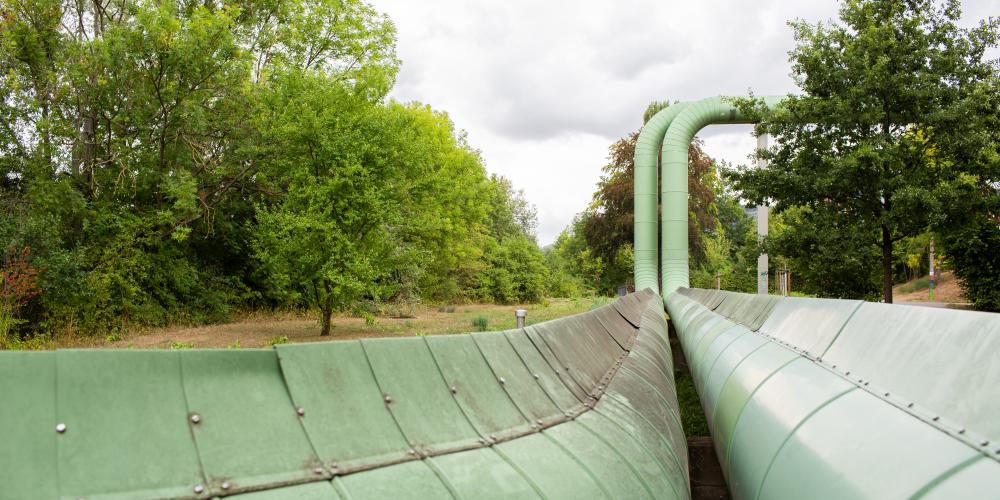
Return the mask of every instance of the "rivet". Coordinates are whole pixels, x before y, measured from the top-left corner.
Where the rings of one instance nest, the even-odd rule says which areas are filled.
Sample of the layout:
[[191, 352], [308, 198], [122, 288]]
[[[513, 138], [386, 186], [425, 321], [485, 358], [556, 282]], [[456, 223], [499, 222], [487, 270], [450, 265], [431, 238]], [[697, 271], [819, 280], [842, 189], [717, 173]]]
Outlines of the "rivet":
[[56, 431], [61, 434], [66, 432], [67, 428], [67, 426], [63, 423], [58, 423], [56, 426]]
[[457, 387], [456, 386], [452, 386], [451, 385], [450, 390], [452, 394], [456, 394], [458, 391]]
[[890, 397], [890, 393], [889, 392], [885, 392], [887, 393], [884, 393], [884, 397]]
[[201, 418], [199, 414], [192, 414], [190, 418], [190, 421], [195, 424], [196, 424], [200, 423], [201, 419]]
[[965, 433], [966, 431], [966, 429], [962, 428], [957, 431], [960, 435]]
[[837, 367], [837, 365], [835, 364], [831, 366], [833, 367], [831, 368], [836, 369]]
[[330, 464], [330, 468], [335, 471], [339, 469], [339, 465], [335, 462]]
[[200, 494], [204, 491], [204, 487], [202, 484], [198, 484], [193, 487], [194, 494]]
[[816, 361], [822, 363], [822, 359], [823, 358], [820, 357], [816, 358]]
[[989, 445], [989, 441], [987, 440], [983, 440], [985, 441], [981, 442], [981, 446], [985, 446], [984, 447]]
[[488, 441], [484, 438], [479, 438], [478, 441], [479, 443], [484, 445], [488, 443]]
[[998, 455], [1000, 455], [1000, 449], [998, 449], [994, 452]]
[[415, 456], [416, 454], [416, 450], [411, 448], [411, 449], [408, 450], [408, 454], [412, 456]]
[[864, 386], [868, 386], [869, 384], [869, 382], [864, 382]]
[[505, 384], [506, 382], [505, 378], [503, 377], [499, 377], [499, 379], [498, 379], [500, 384]]
[[858, 379], [858, 383], [862, 383], [863, 381], [863, 379]]
[[541, 419], [537, 419], [539, 420], [536, 420], [536, 424], [540, 426], [544, 425], [543, 424], [543, 421]]
[[228, 490], [231, 486], [229, 482], [224, 482], [221, 484], [221, 488], [224, 490]]
[[940, 417], [938, 416], [934, 416], [932, 419], [932, 421], [936, 422], [939, 421]]
[[914, 405], [915, 404], [911, 402], [907, 404], [907, 408], [912, 408]]
[[300, 407], [298, 407], [297, 409], [296, 407], [296, 412], [300, 417], [305, 415], [305, 412], [304, 408]]
[[314, 473], [318, 475], [322, 475], [323, 473], [324, 472], [322, 467], [315, 467], [313, 470]]
[[385, 403], [392, 403], [392, 397], [388, 394], [384, 396], [384, 399]]
[[536, 374], [533, 374], [534, 379], [539, 380], [537, 379], [541, 379], [540, 378], [539, 374], [535, 373]]
[[490, 435], [489, 438], [491, 441], [496, 442], [497, 440], [496, 436], [494, 435]]

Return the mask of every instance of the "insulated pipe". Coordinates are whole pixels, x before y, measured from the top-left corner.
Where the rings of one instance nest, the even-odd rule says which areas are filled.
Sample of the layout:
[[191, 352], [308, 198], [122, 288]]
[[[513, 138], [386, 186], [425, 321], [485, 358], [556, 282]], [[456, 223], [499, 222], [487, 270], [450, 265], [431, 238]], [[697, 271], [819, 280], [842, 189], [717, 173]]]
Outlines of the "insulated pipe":
[[[663, 140], [662, 174], [661, 183], [662, 217], [661, 232], [663, 253], [661, 265], [662, 293], [664, 300], [677, 288], [689, 286], [688, 233], [688, 148], [696, 133], [708, 125], [749, 123], [747, 117], [736, 107], [721, 97], [712, 97], [688, 104], [672, 121]], [[780, 101], [781, 97], [764, 97], [765, 103], [772, 108]]]
[[657, 167], [664, 136], [675, 117], [686, 107], [688, 103], [675, 103], [657, 113], [643, 126], [636, 143], [634, 161], [634, 276], [636, 292], [650, 287], [659, 294], [657, 237], [658, 231], [658, 207], [657, 184], [659, 176]]

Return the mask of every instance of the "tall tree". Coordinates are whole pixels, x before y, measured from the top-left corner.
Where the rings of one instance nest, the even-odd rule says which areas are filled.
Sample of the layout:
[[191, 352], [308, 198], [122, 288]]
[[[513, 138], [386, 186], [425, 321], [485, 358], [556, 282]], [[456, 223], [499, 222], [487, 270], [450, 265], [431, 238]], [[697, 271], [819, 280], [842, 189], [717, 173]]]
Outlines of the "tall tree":
[[998, 179], [992, 174], [982, 175], [984, 156], [996, 146], [985, 139], [983, 117], [997, 112], [983, 96], [996, 95], [996, 66], [982, 59], [986, 49], [996, 46], [999, 21], [984, 22], [974, 29], [959, 28], [960, 9], [958, 0], [948, 0], [941, 4], [928, 0], [844, 0], [839, 13], [840, 22], [813, 25], [800, 20], [791, 23], [797, 44], [791, 55], [794, 79], [803, 94], [789, 96], [781, 108], [769, 114], [757, 100], [742, 101], [743, 106], [760, 120], [756, 132], [772, 134], [776, 140], [772, 149], [758, 153], [771, 163], [767, 169], [742, 169], [728, 172], [745, 199], [758, 203], [774, 202], [779, 210], [804, 205], [820, 219], [849, 221], [858, 234], [878, 235], [870, 242], [881, 250], [882, 292], [885, 302], [892, 302], [894, 242], [921, 233], [942, 217], [943, 188], [966, 176], [976, 177], [975, 184], [986, 185]]

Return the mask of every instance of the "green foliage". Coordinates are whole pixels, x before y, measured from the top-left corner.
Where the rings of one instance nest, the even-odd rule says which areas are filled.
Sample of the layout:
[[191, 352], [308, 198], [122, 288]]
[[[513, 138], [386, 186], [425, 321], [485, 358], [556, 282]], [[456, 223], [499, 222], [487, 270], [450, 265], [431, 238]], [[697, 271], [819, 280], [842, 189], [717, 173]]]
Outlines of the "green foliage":
[[0, 309], [3, 328], [19, 334], [69, 330], [114, 336], [135, 324], [224, 322], [234, 307], [290, 307], [319, 309], [327, 331], [331, 314], [363, 301], [413, 308], [421, 299], [531, 301], [544, 297], [549, 280], [534, 238], [535, 211], [506, 179], [487, 175], [481, 158], [446, 115], [427, 106], [386, 101], [398, 70], [393, 23], [362, 1], [298, 0], [225, 6], [173, 1], [126, 0], [115, 5], [51, 0], [26, 0], [0, 17], [0, 249], [32, 247], [30, 259], [41, 293], [18, 308]]
[[[727, 172], [742, 196], [753, 203], [774, 202], [778, 210], [807, 206], [815, 218], [836, 223], [840, 233], [802, 237], [838, 246], [846, 258], [862, 260], [857, 263], [869, 267], [870, 245], [878, 251], [882, 294], [891, 303], [895, 242], [924, 233], [929, 226], [940, 226], [958, 206], [948, 204], [952, 186], [967, 177], [984, 192], [994, 191], [998, 179], [995, 129], [999, 91], [997, 66], [983, 59], [984, 50], [997, 45], [1000, 20], [992, 20], [972, 29], [959, 28], [959, 1], [848, 0], [841, 5], [840, 23], [810, 24], [803, 21], [791, 22], [798, 46], [791, 52], [794, 77], [803, 94], [789, 96], [782, 107], [771, 114], [745, 100], [742, 104], [752, 117], [761, 119], [757, 132], [773, 134], [776, 145], [758, 155], [771, 163], [767, 169], [746, 168]], [[863, 292], [861, 276], [850, 278], [852, 294]]]
[[948, 251], [948, 257], [955, 270], [956, 277], [960, 278], [964, 294], [974, 305], [977, 309], [1000, 312], [1000, 251], [1000, 230], [995, 219], [980, 218], [947, 232], [943, 242]]
[[283, 336], [276, 336], [268, 340], [267, 344], [271, 346], [289, 343], [289, 340], [287, 336], [281, 335]]
[[478, 331], [487, 331], [489, 327], [489, 319], [485, 316], [478, 316], [472, 320], [472, 326]]
[[195, 347], [193, 343], [177, 341], [173, 341], [170, 345], [170, 349], [172, 350], [191, 349]]

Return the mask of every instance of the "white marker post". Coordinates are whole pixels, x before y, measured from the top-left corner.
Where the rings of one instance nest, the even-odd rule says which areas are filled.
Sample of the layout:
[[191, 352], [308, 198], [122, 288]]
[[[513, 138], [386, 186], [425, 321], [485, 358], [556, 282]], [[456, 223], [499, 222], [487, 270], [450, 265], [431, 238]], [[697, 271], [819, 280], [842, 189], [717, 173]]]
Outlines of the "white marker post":
[[[758, 256], [757, 267], [757, 293], [763, 295], [768, 295], [768, 267], [769, 269], [768, 256], [765, 252]], [[758, 242], [768, 235], [768, 226], [769, 208], [765, 205], [758, 205], [756, 214], [757, 220], [757, 230]], [[767, 149], [768, 145], [768, 138], [767, 134], [762, 134], [757, 137], [757, 146], [758, 150]], [[763, 159], [758, 159], [757, 166], [762, 169], [767, 167], [767, 162]]]

